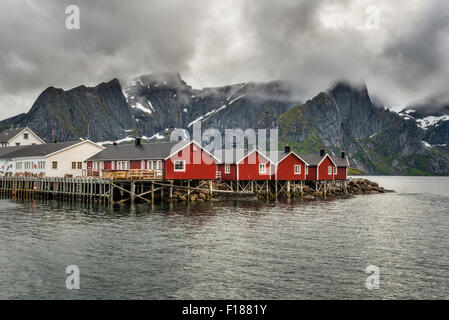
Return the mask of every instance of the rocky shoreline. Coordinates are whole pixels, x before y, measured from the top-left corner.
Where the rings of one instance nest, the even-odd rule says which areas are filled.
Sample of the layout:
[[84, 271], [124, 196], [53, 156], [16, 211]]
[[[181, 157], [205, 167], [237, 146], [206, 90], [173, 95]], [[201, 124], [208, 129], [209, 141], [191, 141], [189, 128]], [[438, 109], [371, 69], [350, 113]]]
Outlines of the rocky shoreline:
[[[314, 183], [304, 184], [302, 189], [303, 193], [302, 200], [306, 201], [323, 200], [329, 200], [351, 198], [357, 195], [367, 195], [387, 193], [395, 191], [382, 188], [378, 183], [362, 178], [353, 178], [348, 180], [346, 184], [337, 182], [331, 183], [328, 187], [326, 193], [321, 189], [317, 191]], [[186, 192], [178, 191], [174, 191], [172, 201], [179, 202], [201, 202], [210, 201], [214, 202], [227, 201], [246, 201], [267, 200], [266, 194], [259, 194], [258, 196], [252, 192], [232, 192], [226, 191], [227, 185], [223, 182], [215, 182], [211, 198], [209, 189], [194, 190], [190, 192], [189, 197]], [[301, 198], [300, 192], [292, 193], [291, 198]], [[274, 197], [271, 192], [268, 199], [273, 201]], [[285, 194], [277, 196], [279, 199], [286, 198]], [[171, 200], [164, 197], [164, 201]]]

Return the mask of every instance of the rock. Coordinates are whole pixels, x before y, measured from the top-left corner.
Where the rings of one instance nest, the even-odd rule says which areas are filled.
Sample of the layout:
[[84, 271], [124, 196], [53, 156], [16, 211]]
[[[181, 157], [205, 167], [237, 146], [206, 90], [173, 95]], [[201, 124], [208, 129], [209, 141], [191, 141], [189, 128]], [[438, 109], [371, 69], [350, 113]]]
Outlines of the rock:
[[304, 195], [303, 198], [303, 200], [315, 200], [315, 196], [308, 194], [309, 195]]

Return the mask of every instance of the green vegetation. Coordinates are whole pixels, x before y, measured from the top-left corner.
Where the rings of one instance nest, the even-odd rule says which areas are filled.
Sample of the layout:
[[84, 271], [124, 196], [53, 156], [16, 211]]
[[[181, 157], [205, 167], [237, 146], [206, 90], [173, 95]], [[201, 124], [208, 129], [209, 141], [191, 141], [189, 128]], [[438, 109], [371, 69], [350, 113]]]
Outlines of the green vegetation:
[[350, 167], [348, 169], [348, 175], [365, 175], [365, 172], [359, 169]]

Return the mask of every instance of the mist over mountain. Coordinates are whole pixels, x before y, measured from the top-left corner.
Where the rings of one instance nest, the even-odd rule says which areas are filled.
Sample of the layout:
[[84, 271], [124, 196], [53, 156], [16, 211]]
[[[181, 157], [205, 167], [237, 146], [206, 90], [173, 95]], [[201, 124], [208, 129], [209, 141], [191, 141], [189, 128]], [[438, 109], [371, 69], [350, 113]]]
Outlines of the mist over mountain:
[[[181, 128], [191, 132], [194, 122], [201, 122], [203, 130], [214, 127], [222, 132], [226, 129], [279, 129], [280, 148], [289, 143], [297, 152], [317, 152], [322, 148], [335, 155], [345, 150], [350, 158], [350, 165], [371, 174], [449, 174], [449, 153], [446, 145], [449, 140], [449, 122], [444, 119], [447, 106], [424, 105], [413, 109], [407, 108], [398, 113], [389, 110], [373, 102], [366, 87], [341, 82], [311, 98], [303, 97], [286, 81], [276, 81], [261, 83], [243, 83], [211, 88], [194, 89], [183, 80], [178, 72], [141, 75], [129, 83], [123, 85], [116, 79], [91, 87], [80, 86], [67, 91], [51, 87], [42, 92], [27, 113], [0, 121], [0, 129], [12, 126], [28, 126], [49, 143], [53, 140], [62, 141], [84, 138], [99, 142], [123, 141], [138, 134], [149, 141], [168, 139], [172, 129]], [[430, 125], [424, 125], [430, 116], [438, 118]]]

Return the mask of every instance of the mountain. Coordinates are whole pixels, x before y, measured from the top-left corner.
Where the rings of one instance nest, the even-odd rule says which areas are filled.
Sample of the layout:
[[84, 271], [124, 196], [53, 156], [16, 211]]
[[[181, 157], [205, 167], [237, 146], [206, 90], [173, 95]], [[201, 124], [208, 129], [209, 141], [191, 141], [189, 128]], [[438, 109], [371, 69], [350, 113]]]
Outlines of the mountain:
[[304, 104], [296, 106], [280, 116], [279, 122], [280, 138], [283, 144], [290, 144], [294, 149], [309, 152], [316, 152], [322, 145], [332, 154], [338, 155], [340, 151], [345, 150], [349, 156], [351, 165], [371, 174], [426, 174], [430, 173], [444, 175], [449, 174], [449, 157], [423, 141], [425, 135], [415, 122], [409, 121], [398, 114], [382, 107], [376, 106], [371, 100], [366, 87], [356, 88], [344, 83], [340, 83], [327, 92], [322, 92]]
[[413, 104], [402, 110], [398, 113], [405, 119], [415, 122], [417, 126], [423, 130], [424, 136], [423, 140], [434, 147], [447, 151], [449, 151], [449, 98], [432, 97], [423, 101]]
[[288, 84], [278, 81], [263, 83], [244, 83], [213, 88], [206, 88], [199, 90], [194, 89], [183, 81], [178, 73], [164, 73], [166, 74], [147, 75], [141, 76], [133, 80], [130, 85], [124, 88], [123, 92], [136, 120], [136, 126], [142, 136], [150, 137], [167, 138], [167, 134], [174, 128], [183, 128], [191, 131], [192, 125], [196, 122], [201, 121], [203, 127], [211, 127], [216, 128], [223, 132], [228, 128], [240, 128], [244, 130], [248, 128], [273, 128], [277, 126], [277, 117], [299, 101], [293, 101]]
[[80, 138], [89, 138], [94, 141], [100, 141], [120, 138], [124, 136], [124, 130], [134, 129], [134, 122], [131, 111], [123, 95], [119, 81], [115, 79], [109, 82], [100, 84], [92, 88], [82, 86], [66, 91], [52, 87], [47, 88], [38, 97], [29, 112], [0, 122], [0, 128], [5, 128], [12, 124], [29, 127], [48, 143], [53, 140], [52, 130], [54, 130], [54, 138], [59, 141], [68, 141]]
[[41, 93], [28, 113], [0, 121], [0, 129], [12, 126], [28, 126], [47, 141], [52, 141], [52, 129], [56, 140], [63, 141], [89, 137], [93, 141], [107, 142], [129, 140], [137, 134], [148, 140], [169, 139], [170, 133], [174, 128], [181, 128], [191, 132], [194, 123], [201, 123], [203, 131], [213, 127], [223, 132], [227, 129], [264, 129], [279, 128], [279, 138], [281, 145], [290, 144], [294, 150], [302, 152], [317, 152], [323, 147], [334, 156], [345, 150], [350, 158], [350, 164], [370, 174], [428, 174], [449, 175], [449, 152], [444, 145], [449, 135], [448, 121], [442, 119], [424, 129], [421, 121], [431, 116], [440, 117], [445, 115], [445, 109], [438, 108], [439, 115], [432, 108], [432, 114], [424, 113], [431, 109], [413, 110], [409, 109], [396, 113], [373, 103], [365, 86], [356, 86], [342, 82], [303, 103], [296, 92], [287, 82], [275, 81], [264, 83], [251, 82], [212, 88], [194, 89], [185, 82], [178, 73], [164, 73], [139, 76], [124, 86], [116, 79], [93, 87], [80, 86], [67, 91], [50, 87]]

